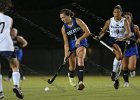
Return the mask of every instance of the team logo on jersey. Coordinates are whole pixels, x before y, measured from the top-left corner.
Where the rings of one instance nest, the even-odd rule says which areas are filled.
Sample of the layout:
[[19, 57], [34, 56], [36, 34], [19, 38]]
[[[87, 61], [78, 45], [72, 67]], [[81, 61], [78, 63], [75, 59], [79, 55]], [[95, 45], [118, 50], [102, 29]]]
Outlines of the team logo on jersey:
[[81, 30], [81, 29], [82, 28], [79, 27], [75, 28], [67, 32], [67, 35], [71, 35], [76, 33], [77, 32]]
[[111, 28], [124, 28], [124, 26], [118, 26], [120, 25], [116, 26], [118, 25], [114, 26], [111, 25]]

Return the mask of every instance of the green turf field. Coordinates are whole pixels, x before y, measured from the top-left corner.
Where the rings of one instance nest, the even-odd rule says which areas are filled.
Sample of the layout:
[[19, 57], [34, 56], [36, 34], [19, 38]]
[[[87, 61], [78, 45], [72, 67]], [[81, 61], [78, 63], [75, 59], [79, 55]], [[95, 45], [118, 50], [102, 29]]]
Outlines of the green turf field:
[[[126, 88], [123, 87], [123, 81], [121, 76], [120, 81], [120, 86], [119, 90], [115, 90], [113, 87], [111, 80], [109, 76], [86, 76], [85, 79], [85, 83], [86, 87], [83, 91], [79, 91], [75, 88], [77, 87], [72, 87], [69, 85], [68, 78], [64, 76], [58, 76], [52, 85], [48, 84], [44, 79], [46, 79], [46, 80], [51, 77], [47, 76], [49, 77], [26, 76], [26, 80], [25, 80], [21, 82], [22, 88], [24, 95], [24, 100], [140, 100], [140, 76], [136, 76], [135, 78], [130, 78], [130, 83], [131, 81], [130, 87]], [[17, 99], [12, 91], [12, 83], [3, 81], [4, 90], [5, 98], [4, 96], [3, 100], [18, 100], [20, 99]], [[49, 92], [45, 92], [44, 89], [47, 85], [50, 89], [50, 91]]]

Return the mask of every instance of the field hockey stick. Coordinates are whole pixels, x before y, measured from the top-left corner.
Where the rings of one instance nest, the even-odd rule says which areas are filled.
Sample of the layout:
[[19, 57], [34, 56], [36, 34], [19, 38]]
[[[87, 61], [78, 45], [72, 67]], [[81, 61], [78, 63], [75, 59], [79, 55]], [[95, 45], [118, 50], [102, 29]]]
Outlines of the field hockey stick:
[[[104, 42], [98, 38], [95, 39], [95, 40], [99, 41], [99, 42], [111, 51], [114, 52], [114, 49], [109, 46]], [[95, 35], [91, 33], [90, 37], [91, 36], [92, 36], [94, 40], [95, 37]]]
[[60, 72], [61, 71], [68, 60], [69, 58], [73, 53], [76, 49], [75, 47], [74, 51], [69, 53], [69, 54], [64, 60], [62, 64], [57, 70], [53, 77], [50, 79], [48, 79], [48, 83], [50, 84], [54, 83], [53, 82], [56, 78]]

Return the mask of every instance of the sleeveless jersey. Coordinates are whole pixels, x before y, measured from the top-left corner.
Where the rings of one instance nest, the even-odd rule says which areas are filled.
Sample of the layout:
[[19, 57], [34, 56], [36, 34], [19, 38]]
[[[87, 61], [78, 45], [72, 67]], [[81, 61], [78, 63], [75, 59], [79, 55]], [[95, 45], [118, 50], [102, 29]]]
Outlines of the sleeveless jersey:
[[131, 32], [131, 37], [135, 39], [137, 38], [137, 36], [134, 30], [134, 24], [131, 24], [130, 28]]
[[[137, 58], [139, 58], [138, 48], [137, 45], [134, 41], [129, 40], [125, 42], [127, 42], [127, 45], [125, 53], [125, 57], [128, 57], [136, 55]], [[131, 31], [131, 38], [136, 39], [136, 34], [134, 30], [134, 25], [132, 23], [130, 27]]]
[[14, 51], [14, 49], [13, 42], [11, 37], [10, 32], [12, 21], [12, 19], [8, 16], [1, 13], [0, 14], [0, 51]]
[[17, 38], [16, 36], [13, 40], [12, 38], [14, 46], [14, 50], [17, 51], [21, 49], [19, 42], [18, 43]]
[[[131, 33], [131, 37], [129, 37], [135, 40], [137, 39], [137, 36], [134, 30], [134, 25], [132, 23], [130, 26]], [[127, 45], [128, 43], [130, 47], [131, 46], [136, 43], [134, 42], [136, 41], [129, 40], [125, 42], [127, 42]]]
[[72, 18], [72, 26], [71, 27], [67, 25], [69, 24], [64, 23], [64, 25], [65, 31], [68, 37], [68, 40], [75, 40], [84, 34], [83, 33], [83, 32], [80, 26], [76, 23], [76, 19], [74, 18]]
[[[69, 47], [70, 47], [69, 49], [72, 53], [75, 49], [75, 43], [77, 39], [83, 35], [83, 31], [80, 26], [76, 23], [76, 19], [74, 18], [72, 18], [72, 25], [70, 28], [65, 22], [64, 25], [65, 31], [67, 35], [69, 43]], [[88, 46], [87, 39], [86, 38], [82, 40], [81, 40], [79, 45], [78, 48], [81, 46], [85, 47], [86, 49]]]
[[114, 17], [113, 16], [110, 20], [109, 31], [110, 29], [110, 37], [119, 38], [120, 38], [124, 37], [125, 33], [124, 22], [125, 18], [122, 17], [120, 21], [115, 21]]

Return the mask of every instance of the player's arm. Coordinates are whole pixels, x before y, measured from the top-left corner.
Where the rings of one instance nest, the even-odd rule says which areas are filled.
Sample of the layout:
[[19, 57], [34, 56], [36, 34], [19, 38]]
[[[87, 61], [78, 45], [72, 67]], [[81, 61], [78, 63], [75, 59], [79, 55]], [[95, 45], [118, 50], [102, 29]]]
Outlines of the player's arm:
[[109, 27], [110, 23], [110, 20], [107, 20], [105, 23], [104, 27], [102, 29], [99, 34], [98, 38], [101, 39], [104, 35]]
[[91, 33], [88, 27], [87, 26], [81, 19], [77, 18], [76, 19], [77, 24], [81, 27], [81, 28], [84, 32], [84, 34], [80, 37], [78, 39], [79, 41], [83, 40], [83, 39], [88, 37]]
[[124, 39], [127, 39], [131, 37], [130, 25], [126, 19], [124, 21], [124, 27], [126, 31], [126, 33]]
[[138, 37], [137, 42], [140, 43], [140, 30], [138, 26], [136, 25], [134, 25], [134, 32], [136, 33], [137, 37]]
[[28, 43], [22, 36], [17, 36], [17, 40], [21, 45], [21, 47], [26, 47]]
[[68, 54], [69, 46], [67, 35], [65, 31], [64, 26], [61, 28], [61, 32], [63, 37], [64, 42], [64, 46], [65, 58]]

